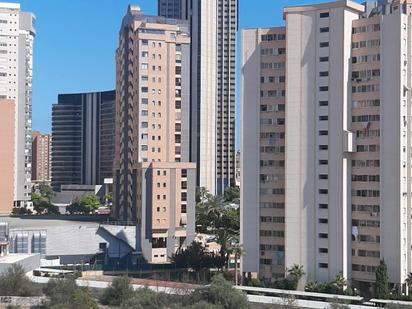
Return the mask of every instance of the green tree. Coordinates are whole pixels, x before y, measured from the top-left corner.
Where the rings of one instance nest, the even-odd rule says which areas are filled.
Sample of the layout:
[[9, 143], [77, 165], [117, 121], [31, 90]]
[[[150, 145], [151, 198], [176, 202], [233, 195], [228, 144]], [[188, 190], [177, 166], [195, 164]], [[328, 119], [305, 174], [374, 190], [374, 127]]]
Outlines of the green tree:
[[205, 204], [207, 208], [207, 212], [211, 217], [212, 218], [219, 218], [224, 213], [225, 209], [225, 202], [223, 198], [219, 196], [211, 196], [203, 203]]
[[290, 277], [292, 284], [293, 282], [294, 289], [298, 289], [301, 278], [306, 274], [304, 271], [303, 265], [293, 264], [288, 270], [288, 274]]
[[98, 197], [94, 195], [85, 195], [80, 198], [80, 205], [86, 209], [88, 213], [90, 213], [96, 210], [100, 207], [100, 202]]
[[229, 187], [224, 190], [224, 197], [225, 201], [229, 202], [233, 202], [236, 199], [240, 198], [240, 192], [239, 187], [235, 186], [237, 187]]
[[196, 220], [195, 218], [196, 226], [196, 232], [199, 233], [210, 233], [211, 226], [210, 225], [210, 219], [207, 212], [207, 207], [201, 203], [196, 204]]
[[235, 284], [237, 287], [238, 283], [238, 259], [244, 255], [245, 253], [243, 246], [237, 243], [228, 248], [228, 252], [229, 254], [233, 254], [235, 257]]
[[51, 200], [53, 196], [53, 193], [52, 189], [49, 185], [45, 184], [40, 184], [40, 185], [37, 191], [32, 193], [32, 200], [34, 208], [37, 214], [41, 214], [45, 213], [50, 214], [59, 214], [59, 208], [51, 204]]
[[41, 295], [41, 287], [32, 282], [26, 277], [24, 268], [19, 264], [14, 264], [0, 274], [0, 296], [19, 296], [24, 297], [37, 296]]
[[390, 294], [388, 274], [386, 263], [382, 260], [381, 259], [380, 264], [377, 268], [375, 273], [376, 277], [375, 290], [376, 297], [380, 299], [388, 299]]
[[69, 278], [51, 280], [47, 283], [44, 289], [44, 293], [49, 297], [49, 301], [46, 305], [46, 308], [54, 309], [58, 309], [62, 308], [67, 309], [97, 309], [98, 307], [97, 303], [87, 290], [79, 287], [76, 284], [74, 277], [67, 277]]
[[53, 196], [53, 192], [52, 188], [48, 185], [44, 183], [43, 183], [39, 185], [39, 191], [41, 196], [47, 198], [48, 201], [50, 202]]
[[100, 207], [100, 202], [98, 197], [94, 195], [84, 195], [86, 196], [82, 196], [79, 200], [76, 200], [70, 205], [66, 208], [66, 211], [71, 214], [88, 214], [92, 213]]
[[125, 301], [130, 299], [133, 295], [133, 290], [130, 284], [130, 279], [126, 276], [121, 276], [123, 277], [118, 277], [113, 280], [111, 284], [105, 289], [101, 298], [101, 303], [105, 305], [114, 306], [119, 306]]
[[67, 207], [66, 208], [66, 212], [68, 212], [70, 214], [86, 214], [88, 213], [88, 209], [81, 205], [79, 201], [75, 201]]

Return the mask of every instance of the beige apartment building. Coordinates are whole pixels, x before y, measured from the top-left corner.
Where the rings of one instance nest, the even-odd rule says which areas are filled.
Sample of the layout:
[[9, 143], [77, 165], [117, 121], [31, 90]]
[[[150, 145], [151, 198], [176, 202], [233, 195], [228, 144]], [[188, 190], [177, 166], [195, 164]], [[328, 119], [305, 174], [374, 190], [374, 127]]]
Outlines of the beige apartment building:
[[196, 163], [189, 163], [190, 45], [187, 22], [159, 17], [145, 16], [137, 6], [129, 6], [128, 12], [123, 21], [119, 37], [119, 46], [116, 54], [117, 72], [116, 101], [116, 132], [114, 179], [114, 199], [116, 207], [113, 214], [118, 220], [130, 222], [139, 226], [141, 238], [137, 240], [145, 259], [151, 263], [165, 263], [177, 249], [190, 243], [194, 238], [196, 171]]
[[13, 194], [14, 190], [14, 162], [15, 152], [14, 143], [15, 117], [14, 119], [15, 111], [15, 102], [12, 100], [0, 100], [0, 139], [2, 142], [2, 147], [0, 147], [0, 174], [2, 178], [0, 189], [0, 213], [11, 213], [13, 208], [14, 196]]
[[[412, 191], [411, 164], [411, 131], [412, 21], [412, 1], [385, 1], [363, 5], [349, 1], [342, 1], [285, 8], [284, 17], [286, 24], [286, 55], [283, 64], [286, 68], [284, 174], [284, 216], [274, 220], [284, 222], [284, 270], [294, 264], [304, 265], [307, 281], [329, 281], [340, 273], [357, 287], [368, 288], [375, 279], [375, 270], [382, 258], [387, 263], [390, 282], [400, 289], [411, 269], [411, 197]], [[261, 167], [266, 154], [261, 135], [265, 133], [266, 113], [261, 110], [265, 104], [265, 67], [269, 68], [271, 76], [276, 74], [275, 59], [267, 59], [264, 41], [265, 29], [253, 29], [242, 32], [242, 80], [243, 84], [242, 113], [242, 240], [247, 254], [243, 258], [243, 272], [257, 274], [268, 279], [276, 278], [281, 271], [274, 256], [282, 256], [278, 247], [265, 247], [269, 239], [274, 245], [278, 239], [269, 232], [261, 232], [266, 226], [267, 210], [262, 203], [267, 192], [260, 181], [268, 172]], [[272, 217], [269, 227], [273, 232], [277, 231]], [[270, 188], [277, 192], [278, 184], [272, 184]], [[275, 48], [275, 40], [272, 36], [271, 48]], [[270, 260], [263, 259], [269, 253]], [[277, 129], [273, 123], [270, 130]]]
[[248, 257], [243, 259], [243, 270], [251, 269], [269, 278], [275, 278], [284, 277], [284, 248], [285, 166], [285, 74], [286, 28], [269, 28], [267, 29], [248, 29], [242, 31], [242, 73], [241, 86], [243, 90], [242, 94], [241, 153], [241, 199], [242, 203], [241, 220], [244, 224], [241, 225], [242, 242], [248, 253]]
[[41, 182], [51, 182], [51, 138], [50, 134], [44, 134], [37, 131], [33, 131], [32, 134], [32, 181]]

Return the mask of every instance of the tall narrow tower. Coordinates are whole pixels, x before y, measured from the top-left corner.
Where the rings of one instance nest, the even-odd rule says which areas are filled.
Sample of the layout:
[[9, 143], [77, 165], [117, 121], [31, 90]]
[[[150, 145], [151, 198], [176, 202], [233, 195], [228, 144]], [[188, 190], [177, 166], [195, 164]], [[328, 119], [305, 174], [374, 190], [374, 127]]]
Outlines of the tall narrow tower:
[[144, 15], [137, 6], [130, 6], [127, 14], [124, 18], [119, 35], [119, 46], [116, 53], [117, 74], [116, 83], [116, 104], [114, 186], [114, 199], [116, 207], [112, 215], [119, 220], [130, 222], [137, 225], [141, 237], [138, 241], [145, 258], [149, 263], [164, 263], [177, 249], [185, 246], [194, 239], [195, 227], [195, 208], [196, 164], [189, 161], [190, 63], [190, 38], [186, 21]]
[[226, 187], [235, 185], [235, 105], [236, 49], [236, 34], [238, 27], [238, 0], [213, 0], [209, 1], [191, 0], [158, 0], [159, 16], [179, 18], [188, 20], [191, 34], [191, 81], [190, 158], [192, 162], [197, 162], [198, 173], [197, 178], [198, 185], [207, 188], [211, 193], [222, 194]]
[[35, 19], [34, 14], [20, 11], [20, 5], [15, 3], [0, 3], [0, 99], [15, 100], [15, 106], [14, 178], [14, 207], [22, 207], [26, 206], [31, 198], [31, 134], [32, 125], [31, 123], [32, 93], [33, 51], [33, 42], [35, 35]]

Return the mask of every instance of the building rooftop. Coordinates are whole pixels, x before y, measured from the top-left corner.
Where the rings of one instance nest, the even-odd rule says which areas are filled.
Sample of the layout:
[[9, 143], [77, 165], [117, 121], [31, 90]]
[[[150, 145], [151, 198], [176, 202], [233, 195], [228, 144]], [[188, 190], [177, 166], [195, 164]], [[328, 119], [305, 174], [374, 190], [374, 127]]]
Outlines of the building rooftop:
[[319, 10], [326, 9], [338, 8], [343, 7], [350, 9], [351, 9], [360, 13], [363, 13], [365, 9], [365, 6], [361, 4], [348, 0], [342, 0], [338, 1], [335, 1], [326, 3], [314, 4], [298, 6], [289, 6], [284, 8], [284, 20], [286, 16], [286, 14], [291, 13], [303, 12]]
[[14, 264], [24, 260], [30, 257], [38, 255], [39, 254], [7, 254], [9, 255], [1, 256], [0, 257], [0, 264]]
[[[73, 220], [55, 219], [55, 217], [49, 218], [44, 217], [40, 215], [37, 219], [36, 216], [18, 217], [0, 216], [0, 222], [8, 222], [11, 229], [44, 229], [48, 227], [59, 226], [69, 226], [73, 225], [90, 226], [96, 227], [101, 223], [99, 222], [104, 222], [107, 216], [102, 216], [98, 221], [99, 217], [95, 215], [96, 219], [92, 220], [90, 216], [90, 220], [83, 220], [81, 219], [77, 220]], [[88, 218], [89, 216], [85, 216], [84, 219]]]

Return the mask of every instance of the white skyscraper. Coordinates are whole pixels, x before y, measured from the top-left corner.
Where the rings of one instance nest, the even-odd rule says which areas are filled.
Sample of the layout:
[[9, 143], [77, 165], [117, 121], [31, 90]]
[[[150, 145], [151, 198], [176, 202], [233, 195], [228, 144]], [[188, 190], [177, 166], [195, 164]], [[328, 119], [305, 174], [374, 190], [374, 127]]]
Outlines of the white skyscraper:
[[33, 42], [35, 34], [35, 19], [34, 14], [20, 11], [20, 4], [12, 3], [0, 3], [0, 99], [6, 99], [15, 101], [15, 142], [14, 165], [14, 207], [25, 207], [30, 199], [31, 185], [31, 135], [32, 125], [31, 121], [32, 97], [33, 48]]
[[236, 59], [236, 40], [238, 25], [238, 0], [158, 0], [158, 14], [161, 16], [188, 20], [191, 34], [191, 98], [190, 141], [190, 160], [197, 163], [197, 184], [207, 189], [213, 194], [222, 195], [227, 187], [235, 186], [235, 103]]
[[308, 281], [331, 281], [340, 273], [356, 288], [369, 291], [376, 279], [375, 272], [383, 259], [386, 263], [390, 282], [399, 290], [405, 291], [405, 280], [412, 269], [411, 231], [412, 187], [412, 151], [411, 66], [412, 0], [389, 0], [361, 5], [352, 1], [344, 1], [288, 7], [284, 9], [285, 29], [278, 28], [245, 30], [242, 34], [242, 150], [241, 237], [246, 253], [243, 259], [243, 271], [271, 280], [281, 277], [294, 264], [303, 265]]

